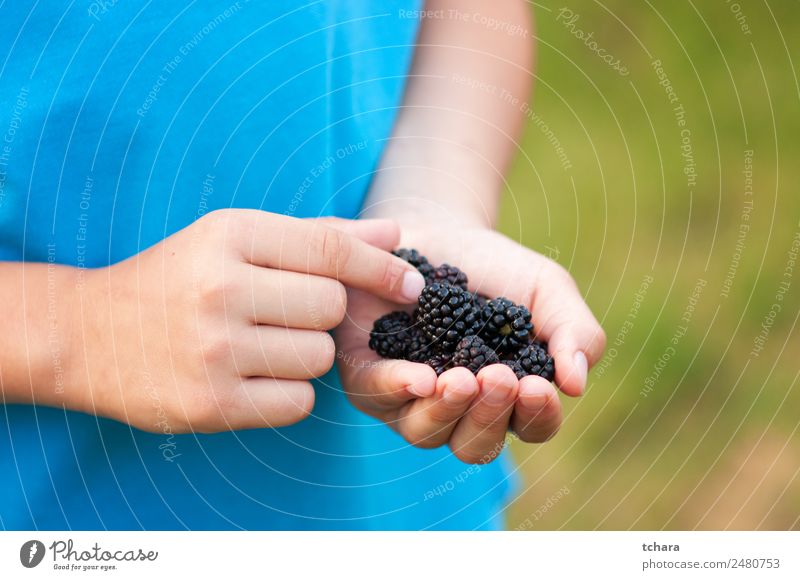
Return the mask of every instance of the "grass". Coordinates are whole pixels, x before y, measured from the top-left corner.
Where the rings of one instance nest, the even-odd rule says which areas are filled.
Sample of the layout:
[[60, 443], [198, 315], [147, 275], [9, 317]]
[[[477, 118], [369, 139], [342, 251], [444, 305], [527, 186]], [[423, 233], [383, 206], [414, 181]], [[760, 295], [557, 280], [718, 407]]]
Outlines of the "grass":
[[[530, 247], [553, 254], [573, 272], [615, 349], [591, 377], [589, 392], [580, 400], [564, 400], [566, 420], [560, 435], [543, 446], [513, 446], [526, 487], [510, 508], [510, 527], [529, 529], [800, 529], [800, 442], [797, 410], [800, 406], [799, 351], [800, 265], [785, 274], [794, 237], [800, 234], [800, 197], [797, 192], [800, 104], [796, 65], [800, 63], [800, 23], [795, 2], [738, 2], [751, 33], [745, 35], [728, 3], [579, 2], [569, 7], [580, 19], [574, 23], [631, 69], [627, 77], [616, 73], [557, 20], [560, 4], [547, 1], [537, 5], [538, 66], [533, 110], [552, 131], [550, 137], [531, 119], [510, 175], [500, 228]], [[685, 113], [683, 128], [651, 63], [659, 59]], [[706, 281], [688, 325], [681, 322], [697, 282]], [[688, 327], [662, 370], [655, 366], [682, 325]], [[752, 196], [745, 196], [745, 151], [752, 151]], [[643, 279], [653, 280], [634, 318], [629, 317]], [[756, 357], [751, 352], [765, 320], [771, 323], [763, 349]], [[693, 165], [682, 156], [682, 129], [688, 129]], [[565, 169], [551, 138], [559, 140], [571, 166]], [[634, 323], [628, 335], [618, 335], [627, 319]], [[772, 321], [768, 314], [776, 302], [782, 309]], [[689, 166], [697, 173], [693, 184], [683, 170]], [[656, 374], [651, 391], [644, 397], [643, 387]], [[740, 224], [750, 227], [740, 241]]]

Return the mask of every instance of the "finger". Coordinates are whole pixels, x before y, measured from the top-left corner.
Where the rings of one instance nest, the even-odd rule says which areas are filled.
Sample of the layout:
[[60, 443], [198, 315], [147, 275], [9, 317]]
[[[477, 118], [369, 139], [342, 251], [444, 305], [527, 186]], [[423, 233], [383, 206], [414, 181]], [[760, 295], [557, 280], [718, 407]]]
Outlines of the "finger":
[[563, 392], [571, 396], [579, 396], [585, 391], [589, 368], [599, 360], [600, 356], [597, 352], [602, 353], [604, 347], [597, 344], [605, 345], [605, 335], [589, 326], [575, 323], [569, 323], [557, 329], [550, 340], [548, 349], [554, 359], [556, 370], [555, 381]]
[[348, 392], [351, 402], [358, 408], [370, 414], [375, 415], [397, 410], [410, 400], [420, 397], [429, 397], [434, 393], [437, 378], [434, 370], [426, 365], [399, 360], [380, 359], [375, 356], [360, 356], [352, 355], [339, 361], [339, 366], [344, 383], [351, 386]]
[[606, 335], [583, 299], [576, 285], [570, 276], [557, 268], [553, 275], [545, 274], [540, 282], [535, 298], [532, 311], [536, 313], [533, 320], [538, 338], [548, 342], [548, 350], [554, 359], [556, 370], [556, 383], [563, 392], [571, 396], [578, 396], [584, 392], [589, 368], [601, 358], [606, 344]]
[[270, 377], [288, 379], [307, 379], [322, 376], [332, 368], [335, 357], [335, 348], [332, 337], [328, 333], [274, 326], [257, 326], [247, 330], [244, 334], [244, 338], [236, 349], [236, 369], [240, 376], [249, 377]]
[[[548, 350], [555, 360], [557, 385], [565, 393], [574, 397], [582, 394], [585, 388], [588, 371], [602, 356], [606, 341], [605, 334], [584, 300], [575, 282], [566, 270], [557, 264], [517, 244], [510, 243], [503, 251], [504, 260], [496, 260], [491, 251], [497, 248], [489, 245], [463, 256], [463, 263], [467, 271], [481, 272], [481, 276], [470, 276], [470, 287], [490, 296], [504, 296], [530, 309], [535, 333], [538, 339], [548, 342]], [[530, 264], [526, 269], [514, 271], [513, 265]]]
[[362, 289], [380, 297], [399, 303], [410, 303], [416, 301], [425, 283], [423, 277], [416, 269], [401, 259], [390, 254], [342, 231], [312, 220], [308, 221], [257, 211], [247, 212], [243, 209], [243, 232], [242, 257], [254, 265], [330, 277], [340, 281], [347, 286]]
[[423, 364], [399, 360], [383, 359], [368, 347], [369, 333], [373, 321], [393, 308], [391, 303], [376, 299], [361, 291], [350, 289], [347, 293], [351, 311], [342, 324], [335, 330], [336, 344], [340, 354], [337, 355], [338, 368], [341, 378], [354, 405], [363, 411], [374, 416], [389, 411], [396, 413], [400, 406], [413, 398], [432, 396], [436, 387], [437, 377], [433, 369]]
[[315, 396], [313, 388], [309, 382], [268, 378], [252, 378], [244, 381], [223, 401], [217, 399], [216, 411], [212, 411], [211, 428], [203, 430], [218, 431], [280, 427], [296, 423], [307, 417], [313, 409]]
[[400, 241], [400, 228], [396, 221], [387, 219], [375, 219], [351, 220], [331, 217], [309, 220], [340, 230], [365, 242], [375, 247], [389, 251], [397, 247]]
[[329, 330], [341, 323], [345, 316], [347, 300], [345, 287], [337, 281], [330, 278], [274, 269], [250, 267], [250, 301], [242, 300], [240, 306], [247, 309], [246, 315], [253, 323], [267, 325], [277, 325], [301, 329]]
[[389, 423], [412, 445], [425, 448], [432, 448], [444, 445], [449, 439], [457, 422], [468, 409], [479, 391], [478, 383], [474, 375], [466, 368], [460, 367], [446, 371], [437, 379], [435, 395], [425, 398], [418, 399], [403, 407], [397, 415], [395, 420]]
[[511, 424], [512, 428], [522, 441], [532, 443], [541, 443], [553, 437], [560, 427], [562, 420], [562, 405], [554, 386], [546, 380], [537, 376], [528, 376], [520, 380], [520, 385], [518, 399], [515, 406]]
[[[571, 396], [579, 396], [584, 392], [589, 368], [601, 358], [605, 345], [606, 337], [598, 322], [586, 304], [576, 284], [567, 271], [554, 262], [542, 261], [540, 269], [533, 268], [524, 278], [519, 278], [512, 287], [502, 281], [508, 279], [508, 272], [503, 276], [491, 269], [494, 275], [487, 277], [486, 284], [482, 284], [481, 291], [489, 292], [493, 295], [504, 295], [515, 302], [523, 304], [530, 309], [536, 338], [548, 343], [548, 350], [554, 359], [556, 370], [556, 383], [563, 392]], [[520, 247], [519, 252], [530, 252]]]
[[477, 377], [480, 388], [480, 394], [477, 400], [457, 425], [450, 440], [450, 446], [454, 454], [461, 460], [467, 463], [488, 463], [497, 458], [503, 449], [510, 418], [514, 408], [519, 383], [513, 371], [505, 365], [495, 364], [484, 368], [479, 372]]

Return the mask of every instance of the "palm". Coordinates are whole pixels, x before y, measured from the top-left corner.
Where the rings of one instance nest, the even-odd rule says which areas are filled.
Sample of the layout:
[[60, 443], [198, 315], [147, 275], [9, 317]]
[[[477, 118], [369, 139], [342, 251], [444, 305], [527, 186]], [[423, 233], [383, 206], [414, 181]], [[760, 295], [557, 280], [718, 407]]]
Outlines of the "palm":
[[[415, 444], [427, 447], [450, 443], [457, 455], [470, 462], [494, 459], [475, 453], [499, 435], [497, 424], [502, 423], [502, 436], [510, 423], [523, 439], [540, 440], [551, 435], [560, 424], [560, 403], [552, 386], [539, 377], [527, 377], [520, 382], [504, 365], [493, 365], [482, 370], [476, 379], [464, 368], [451, 369], [437, 378], [430, 367], [416, 363], [383, 360], [368, 348], [369, 332], [375, 319], [387, 312], [398, 309], [397, 305], [351, 289], [348, 295], [348, 311], [345, 321], [336, 331], [341, 376], [346, 390], [358, 408], [388, 423]], [[604, 346], [604, 334], [578, 293], [573, 281], [562, 268], [550, 260], [515, 243], [504, 236], [488, 230], [457, 230], [404, 230], [402, 243], [406, 247], [415, 247], [435, 264], [447, 262], [463, 269], [470, 276], [470, 289], [491, 296], [505, 296], [532, 309], [536, 337], [548, 341], [557, 367], [556, 384], [567, 394], [576, 395], [582, 392], [586, 372], [575, 363], [574, 352], [585, 352], [591, 363], [598, 359]], [[451, 397], [456, 404], [440, 400], [444, 394], [451, 391], [463, 398]]]
[[373, 351], [368, 346], [370, 331], [375, 320], [388, 312], [404, 308], [399, 305], [382, 299], [365, 292], [351, 289], [348, 293], [348, 305], [345, 319], [335, 332], [337, 347], [340, 354], [340, 367], [379, 365], [384, 361]]

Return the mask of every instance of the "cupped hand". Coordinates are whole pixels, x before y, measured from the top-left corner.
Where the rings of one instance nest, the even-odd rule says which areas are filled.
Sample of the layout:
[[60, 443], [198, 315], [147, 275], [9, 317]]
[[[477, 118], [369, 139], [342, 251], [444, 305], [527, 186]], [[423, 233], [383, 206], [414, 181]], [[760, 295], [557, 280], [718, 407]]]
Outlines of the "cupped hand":
[[[561, 402], [553, 385], [542, 377], [530, 376], [518, 380], [511, 369], [501, 364], [487, 366], [475, 376], [465, 368], [453, 368], [437, 377], [433, 369], [424, 364], [382, 359], [368, 347], [369, 332], [376, 318], [400, 307], [392, 302], [358, 290], [349, 290], [347, 318], [335, 331], [341, 375], [344, 387], [354, 405], [366, 413], [387, 423], [413, 445], [426, 448], [449, 445], [455, 455], [467, 463], [487, 463], [499, 456], [509, 427], [525, 442], [542, 442], [554, 436], [563, 420]], [[504, 296], [531, 309], [536, 339], [548, 342], [556, 367], [555, 385], [566, 395], [581, 395], [586, 385], [588, 369], [599, 360], [605, 347], [605, 334], [583, 299], [574, 280], [565, 269], [545, 256], [530, 250], [491, 230], [426, 228], [402, 231], [402, 246], [416, 248], [434, 264], [449, 263], [462, 269], [469, 277], [470, 289], [491, 297]]]

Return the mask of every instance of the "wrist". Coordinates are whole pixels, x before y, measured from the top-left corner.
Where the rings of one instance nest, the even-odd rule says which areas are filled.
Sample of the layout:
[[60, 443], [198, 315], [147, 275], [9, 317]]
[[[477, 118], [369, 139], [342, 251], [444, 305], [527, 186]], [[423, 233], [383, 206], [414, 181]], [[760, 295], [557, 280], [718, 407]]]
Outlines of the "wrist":
[[77, 269], [52, 263], [18, 263], [8, 266], [7, 286], [8, 298], [14, 307], [6, 321], [8, 333], [3, 342], [2, 387], [4, 400], [9, 403], [34, 404], [72, 408], [69, 398], [72, 392], [69, 378], [73, 362], [73, 330], [75, 285]]
[[92, 380], [92, 374], [96, 369], [98, 356], [113, 357], [111, 336], [107, 336], [108, 325], [101, 322], [107, 314], [106, 294], [101, 287], [103, 274], [106, 268], [93, 270], [75, 270], [73, 275], [70, 313], [68, 325], [70, 329], [66, 351], [62, 393], [63, 405], [70, 409], [94, 414], [98, 414], [98, 399], [92, 392], [92, 387], [102, 381]]
[[435, 228], [454, 229], [492, 229], [490, 218], [470, 209], [460, 208], [453, 209], [451, 201], [456, 197], [444, 195], [436, 199], [425, 198], [405, 192], [394, 196], [385, 196], [379, 201], [367, 205], [359, 217], [366, 219], [390, 219], [398, 223], [403, 230], [412, 229]]
[[392, 218], [405, 227], [447, 226], [469, 228], [492, 228], [496, 220], [497, 207], [503, 181], [499, 174], [488, 171], [468, 155], [452, 146], [447, 147], [426, 145], [418, 139], [399, 139], [389, 146], [375, 175], [362, 215], [366, 218]]

